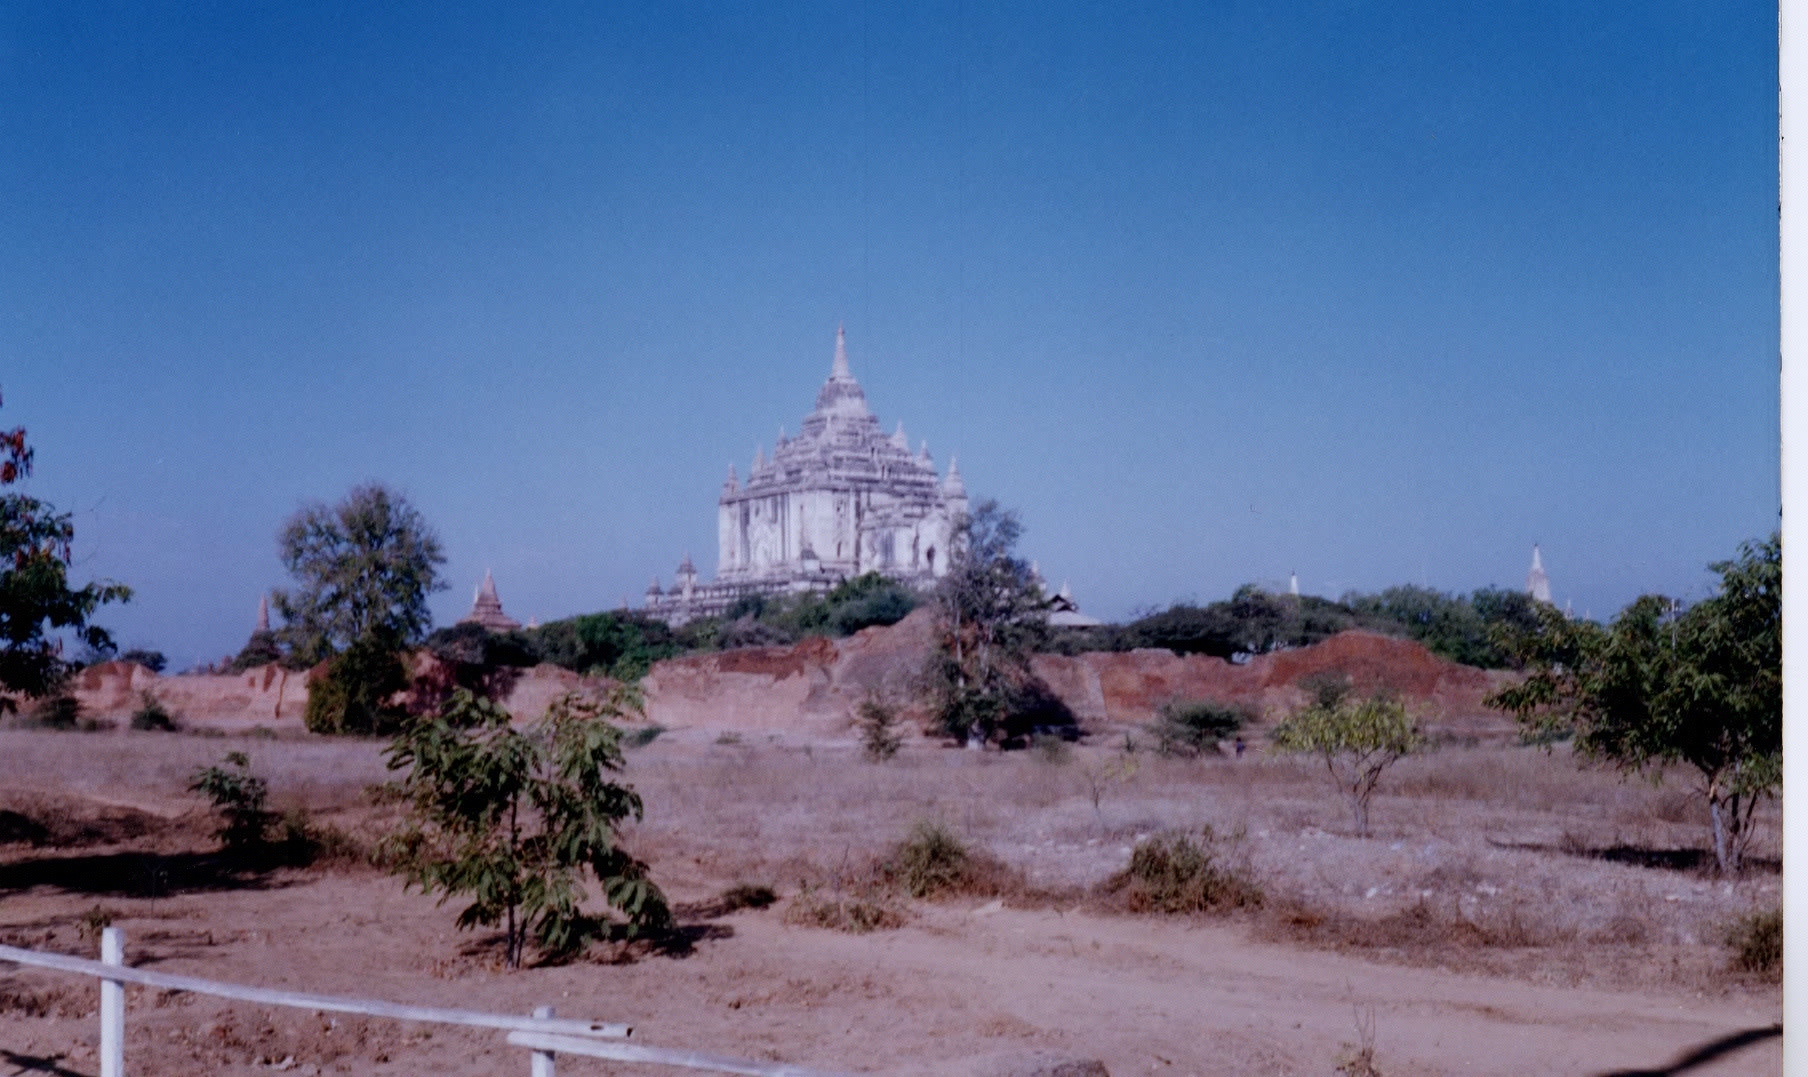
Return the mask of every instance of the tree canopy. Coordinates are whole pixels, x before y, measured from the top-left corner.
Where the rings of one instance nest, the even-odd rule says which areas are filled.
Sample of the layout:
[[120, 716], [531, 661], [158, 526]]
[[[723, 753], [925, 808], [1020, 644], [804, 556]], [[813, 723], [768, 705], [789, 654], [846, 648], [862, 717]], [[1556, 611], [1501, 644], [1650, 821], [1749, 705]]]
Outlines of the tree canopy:
[[1536, 626], [1501, 638], [1528, 671], [1527, 679], [1490, 697], [1490, 705], [1511, 712], [1532, 733], [1572, 734], [1579, 754], [1631, 772], [1657, 772], [1674, 763], [1694, 768], [1709, 806], [1714, 856], [1722, 874], [1740, 871], [1756, 804], [1780, 784], [1782, 740], [1781, 617], [1781, 543], [1774, 533], [1767, 541], [1743, 543], [1736, 558], [1709, 566], [1721, 577], [1718, 594], [1688, 607], [1663, 595], [1642, 595], [1607, 625], [1571, 620], [1549, 606], [1539, 607]]
[[397, 648], [420, 641], [431, 624], [427, 595], [446, 587], [437, 572], [445, 559], [437, 536], [405, 498], [378, 483], [356, 487], [337, 505], [314, 504], [302, 507], [284, 525], [278, 537], [283, 564], [298, 583], [297, 589], [273, 591], [273, 604], [286, 623], [279, 634], [297, 660], [311, 664], [341, 651], [362, 639]]
[[958, 522], [947, 571], [934, 592], [938, 637], [926, 671], [934, 717], [943, 734], [975, 744], [991, 740], [1020, 738], [1038, 725], [1072, 726], [1073, 715], [1030, 672], [1029, 658], [1047, 636], [1047, 603], [1028, 563], [1014, 554], [1023, 529], [1015, 513], [988, 498]]
[[399, 723], [403, 715], [390, 701], [409, 683], [401, 652], [421, 640], [432, 622], [426, 596], [445, 587], [436, 570], [445, 560], [437, 536], [405, 498], [378, 483], [356, 487], [337, 505], [306, 505], [286, 522], [278, 536], [283, 563], [300, 586], [294, 591], [274, 590], [272, 602], [286, 623], [276, 634], [292, 665], [303, 666], [330, 659], [327, 675], [310, 684], [305, 722], [312, 732], [384, 733]]
[[[131, 589], [110, 581], [97, 581], [72, 589], [68, 577], [74, 533], [71, 517], [43, 501], [18, 492], [0, 493], [0, 714], [17, 710], [20, 696], [40, 697], [58, 690], [72, 666], [62, 657], [60, 633], [66, 633], [94, 653], [109, 653], [115, 648], [109, 632], [88, 620], [101, 605], [129, 600]], [[31, 474], [34, 456], [22, 427], [0, 433], [0, 488], [11, 486]]]

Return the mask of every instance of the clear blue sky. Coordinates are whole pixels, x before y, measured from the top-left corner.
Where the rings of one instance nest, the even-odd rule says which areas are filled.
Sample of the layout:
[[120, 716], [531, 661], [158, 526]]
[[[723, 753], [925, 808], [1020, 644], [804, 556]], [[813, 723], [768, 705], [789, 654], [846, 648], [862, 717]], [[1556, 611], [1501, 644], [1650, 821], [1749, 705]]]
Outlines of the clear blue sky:
[[720, 479], [807, 412], [845, 321], [853, 366], [881, 420], [958, 457], [970, 490], [1021, 510], [1028, 554], [1094, 614], [1115, 618], [1180, 599], [1213, 600], [1248, 580], [1328, 595], [1410, 581], [1450, 590], [1523, 583], [1532, 543], [1541, 542], [1557, 599], [1603, 618], [1643, 591], [1703, 595], [1707, 564], [1777, 526], [1776, 8], [1771, 4], [1627, 3], [757, 4], [233, 4], [11, 4], [0, 14], [0, 426], [25, 425], [39, 457], [29, 491], [75, 513], [77, 578], [115, 577], [138, 596], [103, 616], [125, 643], [163, 648], [180, 664], [237, 651], [264, 590], [285, 583], [274, 536], [288, 513], [374, 478], [404, 491], [439, 531], [450, 558], [435, 617], [455, 621], [488, 566], [511, 613], [544, 620], [618, 605], [691, 552], [712, 572]]

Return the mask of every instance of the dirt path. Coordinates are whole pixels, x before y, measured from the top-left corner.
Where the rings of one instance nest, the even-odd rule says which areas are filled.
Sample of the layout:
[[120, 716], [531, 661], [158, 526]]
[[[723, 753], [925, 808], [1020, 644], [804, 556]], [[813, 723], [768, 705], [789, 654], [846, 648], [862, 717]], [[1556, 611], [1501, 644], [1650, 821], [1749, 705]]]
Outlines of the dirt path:
[[[713, 922], [692, 956], [500, 972], [483, 956], [459, 956], [472, 940], [451, 930], [451, 913], [375, 874], [281, 877], [270, 889], [114, 903], [135, 959], [165, 970], [247, 982], [513, 1012], [551, 1001], [566, 1015], [632, 1021], [641, 1041], [860, 1072], [933, 1074], [971, 1057], [1031, 1048], [1102, 1059], [1113, 1074], [1329, 1074], [1343, 1045], [1357, 1040], [1355, 1006], [1373, 1009], [1377, 1062], [1390, 1077], [1425, 1074], [1584, 1074], [1659, 1066], [1700, 1045], [1779, 1020], [1773, 1000], [1563, 988], [1375, 963], [1252, 941], [1243, 927], [959, 905], [918, 906], [916, 920], [901, 930], [859, 936], [785, 925], [778, 910], [740, 912]], [[491, 1035], [346, 1020], [133, 991], [129, 1052], [138, 1073], [264, 1073], [286, 1057], [300, 1073], [511, 1074], [526, 1061]], [[50, 1015], [0, 1014], [0, 1041], [15, 1066], [46, 1059], [72, 1073], [93, 1073], [92, 991], [30, 973], [0, 974], [5, 990], [50, 999]], [[9, 898], [0, 911], [10, 934], [54, 931], [67, 946], [82, 902], [36, 890]], [[1780, 1041], [1772, 1037], [1689, 1071], [1691, 1075], [1779, 1073]], [[571, 1060], [562, 1073], [675, 1073]]]

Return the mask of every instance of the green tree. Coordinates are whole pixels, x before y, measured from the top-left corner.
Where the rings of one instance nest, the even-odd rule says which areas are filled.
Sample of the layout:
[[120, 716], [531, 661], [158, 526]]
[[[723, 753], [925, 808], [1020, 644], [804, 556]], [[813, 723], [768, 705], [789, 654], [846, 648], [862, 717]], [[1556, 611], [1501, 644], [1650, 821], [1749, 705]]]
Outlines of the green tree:
[[976, 746], [998, 737], [1021, 736], [1049, 706], [1050, 694], [1035, 682], [1028, 660], [1047, 635], [1047, 604], [1028, 564], [1013, 553], [1023, 530], [1016, 514], [987, 499], [957, 523], [947, 574], [939, 581], [933, 598], [937, 621], [936, 646], [926, 671], [934, 720], [944, 734]]
[[1349, 801], [1357, 834], [1368, 837], [1370, 831], [1369, 802], [1383, 772], [1396, 761], [1413, 751], [1420, 742], [1416, 724], [1400, 702], [1381, 694], [1361, 700], [1351, 698], [1347, 681], [1321, 681], [1315, 688], [1316, 698], [1276, 725], [1271, 738], [1280, 751], [1314, 754], [1322, 758], [1333, 780]]
[[[68, 577], [74, 532], [69, 514], [56, 512], [52, 505], [19, 492], [0, 493], [0, 714], [17, 712], [21, 697], [43, 697], [55, 693], [70, 672], [71, 664], [62, 658], [60, 634], [65, 632], [94, 653], [108, 653], [114, 646], [109, 633], [88, 620], [102, 604], [128, 601], [131, 589], [108, 580], [71, 588]], [[31, 474], [34, 454], [28, 446], [24, 428], [0, 432], [0, 488], [11, 486]]]
[[325, 734], [390, 734], [408, 718], [407, 711], [393, 699], [411, 684], [403, 653], [395, 644], [381, 638], [365, 637], [357, 639], [330, 660], [324, 675], [310, 682], [303, 723], [310, 731]]
[[299, 587], [272, 592], [273, 603], [286, 623], [279, 634], [297, 659], [309, 665], [330, 657], [359, 640], [376, 641], [397, 648], [418, 642], [432, 623], [426, 600], [432, 592], [446, 588], [437, 571], [446, 562], [437, 536], [405, 498], [378, 483], [356, 487], [337, 505], [308, 504], [288, 519], [279, 535], [281, 559]]
[[1176, 699], [1163, 704], [1149, 730], [1156, 739], [1155, 749], [1158, 754], [1191, 758], [1207, 753], [1215, 753], [1221, 741], [1236, 734], [1252, 717], [1245, 707], [1210, 700]]
[[611, 721], [639, 708], [636, 695], [620, 685], [601, 698], [572, 694], [557, 700], [533, 729], [518, 731], [498, 704], [460, 688], [435, 717], [411, 724], [388, 751], [388, 767], [407, 772], [395, 788], [409, 809], [406, 825], [387, 843], [397, 870], [426, 893], [471, 898], [457, 919], [459, 928], [504, 925], [508, 967], [518, 967], [529, 939], [549, 955], [568, 954], [612, 929], [608, 921], [583, 912], [585, 873], [595, 876], [608, 905], [625, 915], [619, 930], [629, 937], [667, 926], [670, 914], [662, 892], [648, 879], [646, 866], [623, 849], [619, 827], [626, 818], [641, 819], [642, 801], [632, 788], [613, 779], [624, 767], [620, 731]]
[[445, 560], [437, 536], [404, 497], [373, 483], [353, 489], [337, 506], [306, 505], [287, 521], [279, 536], [283, 562], [300, 587], [272, 592], [273, 603], [286, 622], [278, 634], [295, 663], [307, 665], [330, 658], [326, 675], [311, 682], [305, 720], [315, 732], [385, 732], [400, 720], [401, 712], [387, 701], [408, 684], [403, 650], [419, 642], [431, 623], [426, 596], [445, 587], [436, 570]]
[[1502, 643], [1528, 673], [1524, 681], [1490, 696], [1489, 705], [1512, 713], [1530, 733], [1572, 733], [1578, 754], [1628, 772], [1661, 775], [1666, 767], [1681, 763], [1694, 769], [1709, 810], [1712, 847], [1718, 870], [1728, 876], [1741, 870], [1757, 805], [1780, 785], [1782, 741], [1781, 538], [1773, 534], [1767, 541], [1743, 543], [1737, 558], [1709, 566], [1721, 577], [1719, 593], [1690, 607], [1660, 595], [1642, 595], [1606, 626], [1569, 619], [1548, 606], [1541, 608], [1536, 629], [1502, 634]]
[[1496, 642], [1502, 631], [1527, 630], [1537, 624], [1536, 602], [1523, 592], [1484, 588], [1465, 596], [1412, 585], [1391, 587], [1376, 595], [1348, 594], [1343, 603], [1362, 619], [1385, 631], [1403, 633], [1434, 653], [1458, 663], [1483, 668], [1500, 668], [1511, 664], [1512, 659]]
[[618, 680], [639, 680], [655, 661], [682, 653], [683, 648], [673, 630], [663, 622], [625, 611], [590, 614], [553, 622], [525, 631], [524, 640], [540, 659], [583, 674], [598, 674]]

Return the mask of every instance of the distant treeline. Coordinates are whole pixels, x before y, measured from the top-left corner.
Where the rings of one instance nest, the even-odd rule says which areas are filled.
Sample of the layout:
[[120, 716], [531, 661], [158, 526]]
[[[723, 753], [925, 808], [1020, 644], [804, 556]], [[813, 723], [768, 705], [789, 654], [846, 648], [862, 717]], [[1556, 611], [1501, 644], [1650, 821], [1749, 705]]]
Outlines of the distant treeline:
[[[1247, 584], [1226, 600], [1203, 605], [1180, 603], [1125, 623], [1084, 628], [1054, 628], [1039, 634], [1038, 649], [1063, 654], [1155, 648], [1182, 654], [1206, 654], [1231, 660], [1316, 643], [1346, 630], [1358, 629], [1413, 639], [1452, 662], [1497, 669], [1510, 663], [1496, 642], [1500, 630], [1535, 626], [1532, 600], [1522, 592], [1487, 588], [1463, 595], [1404, 585], [1373, 594], [1349, 593], [1341, 599], [1273, 594]], [[461, 668], [493, 670], [549, 663], [581, 673], [631, 680], [641, 677], [660, 659], [749, 646], [790, 644], [808, 636], [843, 637], [868, 626], [896, 624], [927, 597], [874, 572], [849, 579], [828, 593], [745, 598], [722, 617], [695, 620], [677, 629], [631, 610], [588, 614], [504, 633], [492, 633], [464, 622], [434, 632], [425, 643], [439, 658]], [[284, 659], [273, 638], [257, 638], [232, 665], [236, 669]]]
[[723, 617], [698, 619], [678, 628], [629, 610], [589, 614], [505, 633], [491, 633], [474, 624], [460, 623], [429, 635], [426, 646], [442, 659], [457, 665], [490, 669], [550, 663], [578, 672], [628, 680], [640, 678], [657, 660], [686, 654], [761, 645], [785, 645], [810, 635], [840, 637], [873, 625], [888, 625], [903, 619], [922, 599], [903, 585], [872, 572], [846, 580], [828, 593], [743, 598]]
[[1277, 595], [1247, 584], [1227, 599], [1203, 606], [1181, 603], [1121, 625], [1058, 629], [1051, 633], [1046, 649], [1065, 654], [1155, 648], [1182, 654], [1204, 654], [1232, 660], [1312, 644], [1347, 630], [1358, 629], [1414, 639], [1448, 660], [1483, 668], [1500, 668], [1510, 664], [1507, 654], [1495, 643], [1501, 630], [1536, 626], [1533, 599], [1521, 592], [1488, 587], [1464, 596], [1411, 585], [1390, 588], [1377, 594], [1350, 593], [1336, 601], [1314, 596]]

